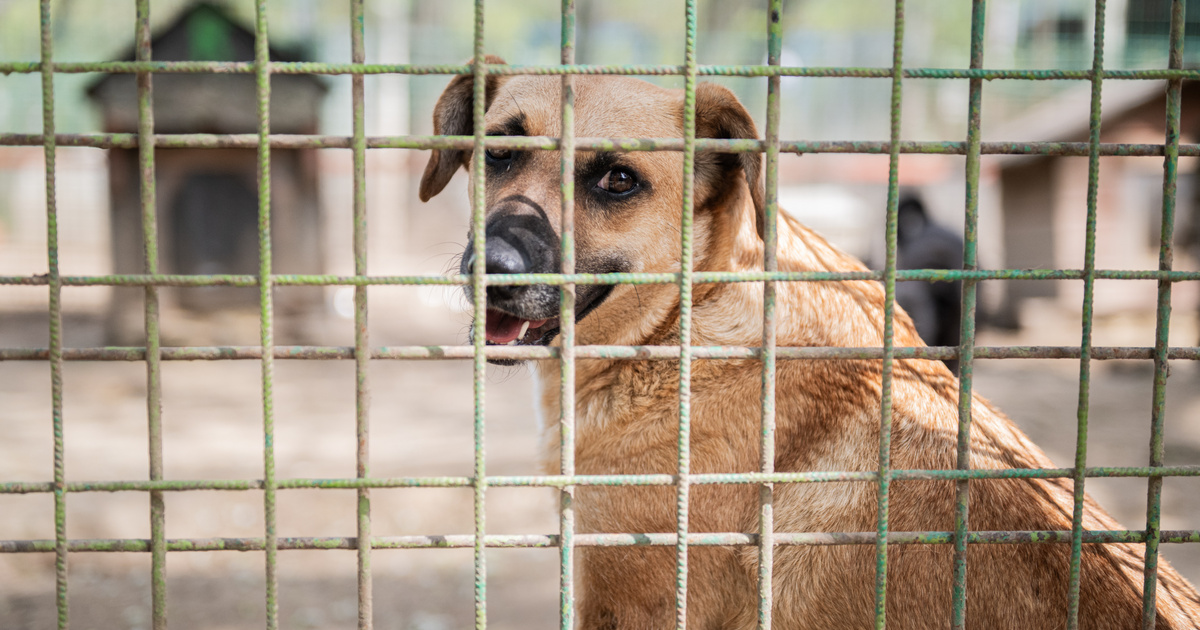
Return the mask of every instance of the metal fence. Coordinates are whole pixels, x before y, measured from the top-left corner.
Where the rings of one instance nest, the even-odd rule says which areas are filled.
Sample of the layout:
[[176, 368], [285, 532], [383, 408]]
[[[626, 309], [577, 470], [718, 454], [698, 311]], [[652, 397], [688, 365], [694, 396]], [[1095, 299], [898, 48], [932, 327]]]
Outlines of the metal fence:
[[[574, 627], [573, 548], [598, 545], [662, 545], [676, 548], [676, 627], [686, 627], [688, 548], [693, 545], [757, 546], [759, 557], [759, 625], [771, 628], [772, 556], [777, 545], [875, 545], [876, 555], [875, 621], [885, 627], [889, 544], [949, 544], [954, 546], [953, 627], [965, 627], [967, 545], [995, 543], [1070, 544], [1067, 628], [1077, 628], [1082, 543], [1129, 542], [1146, 544], [1143, 627], [1154, 628], [1156, 569], [1161, 542], [1200, 542], [1200, 530], [1162, 531], [1159, 526], [1163, 477], [1200, 475], [1200, 466], [1164, 466], [1163, 421], [1169, 359], [1200, 360], [1200, 348], [1168, 346], [1172, 282], [1200, 280], [1200, 273], [1171, 270], [1178, 157], [1200, 155], [1200, 145], [1180, 144], [1181, 82], [1200, 79], [1200, 70], [1183, 70], [1184, 1], [1172, 0], [1169, 68], [1118, 72], [1104, 69], [1105, 0], [1096, 0], [1091, 70], [996, 70], [983, 67], [985, 0], [972, 0], [970, 68], [903, 68], [904, 0], [896, 0], [892, 68], [781, 67], [781, 0], [768, 0], [768, 65], [704, 66], [696, 64], [696, 0], [686, 0], [686, 54], [683, 66], [606, 66], [574, 64], [575, 2], [562, 0], [562, 65], [538, 66], [489, 65], [481, 61], [459, 66], [365, 64], [363, 0], [350, 0], [351, 64], [269, 62], [266, 0], [256, 0], [255, 62], [152, 62], [149, 0], [137, 0], [136, 61], [101, 63], [54, 62], [50, 0], [41, 0], [41, 61], [0, 63], [0, 72], [42, 74], [43, 134], [0, 134], [0, 145], [44, 145], [49, 268], [45, 275], [0, 277], [0, 284], [48, 286], [51, 345], [40, 349], [0, 348], [0, 360], [48, 361], [51, 369], [55, 478], [42, 483], [0, 482], [0, 494], [53, 493], [55, 520], [54, 540], [1, 540], [0, 553], [53, 553], [56, 559], [58, 627], [68, 626], [68, 555], [86, 551], [150, 552], [152, 559], [153, 628], [166, 628], [166, 559], [168, 551], [263, 550], [266, 562], [266, 627], [278, 627], [277, 551], [292, 549], [357, 549], [359, 628], [372, 627], [372, 549], [473, 547], [476, 627], [487, 627], [487, 548], [492, 547], [557, 547], [560, 551], [562, 628]], [[562, 274], [485, 275], [484, 238], [473, 239], [475, 265], [470, 275], [388, 277], [367, 275], [365, 150], [385, 148], [473, 150], [473, 233], [484, 231], [484, 147], [562, 151]], [[484, 446], [485, 365], [488, 357], [560, 361], [563, 400], [573, 400], [576, 358], [679, 361], [678, 472], [659, 475], [576, 475], [574, 468], [574, 408], [562, 406], [560, 475], [487, 476]], [[682, 151], [684, 158], [680, 274], [576, 274], [573, 242], [574, 157], [577, 150]], [[775, 255], [779, 153], [886, 153], [890, 158], [885, 269], [871, 272], [779, 272]], [[155, 186], [155, 147], [254, 147], [259, 151], [259, 274], [255, 275], [167, 275], [159, 273]], [[1085, 259], [1081, 270], [981, 270], [977, 261], [980, 156], [998, 153], [1089, 157]], [[474, 365], [474, 472], [468, 477], [373, 478], [369, 464], [369, 361], [471, 359]], [[261, 360], [263, 469], [262, 479], [171, 481], [163, 479], [160, 366], [163, 360]], [[882, 406], [878, 472], [811, 471], [779, 473], [774, 470], [775, 362], [800, 359], [882, 359]], [[969, 443], [974, 359], [1033, 357], [1080, 360], [1076, 457], [1071, 468], [972, 470]], [[371, 347], [367, 332], [369, 285], [471, 285], [475, 328], [484, 328], [486, 285], [547, 284], [561, 286], [561, 347], [488, 347], [480, 333], [472, 346]], [[139, 148], [146, 273], [138, 275], [62, 276], [58, 265], [55, 160], [56, 146]], [[353, 150], [355, 276], [274, 275], [271, 264], [269, 172], [272, 148], [336, 148]], [[68, 481], [63, 465], [63, 361], [145, 361], [147, 369], [150, 479], [112, 482]], [[276, 359], [354, 359], [357, 372], [357, 475], [346, 479], [279, 479], [275, 473], [272, 373]], [[693, 270], [693, 166], [697, 151], [766, 153], [766, 264], [762, 272], [702, 273]], [[759, 359], [763, 363], [761, 471], [742, 474], [692, 474], [689, 465], [690, 370], [694, 359]], [[966, 162], [965, 247], [962, 271], [896, 269], [898, 169], [901, 153], [964, 154]], [[896, 470], [890, 465], [892, 362], [902, 358], [961, 360], [957, 469], [953, 470]], [[1111, 271], [1094, 268], [1100, 156], [1164, 156], [1161, 244], [1157, 270]], [[886, 297], [882, 348], [776, 347], [776, 287], [779, 282], [881, 280]], [[1080, 280], [1084, 287], [1081, 345], [1075, 347], [976, 347], [977, 283], [993, 279]], [[888, 142], [809, 142], [780, 140], [780, 78], [786, 76], [891, 79], [891, 128]], [[575, 138], [573, 76], [577, 74], [682, 75], [686, 97], [683, 138]], [[1089, 81], [1092, 95], [1089, 141], [1076, 143], [983, 143], [979, 137], [982, 81], [1049, 79]], [[1086, 466], [1091, 360], [1117, 358], [1154, 360], [1151, 456], [1146, 467], [1100, 468]], [[473, 74], [475, 136], [367, 137], [363, 128], [365, 74]], [[679, 284], [680, 346], [575, 346], [574, 311], [577, 284]], [[151, 73], [252, 73], [258, 85], [257, 135], [154, 134]], [[258, 286], [261, 318], [260, 346], [161, 348], [158, 288], [166, 286]], [[969, 479], [1072, 478], [1074, 507], [1071, 531], [969, 531]], [[772, 530], [773, 484], [862, 481], [878, 485], [878, 518], [875, 532], [790, 533]], [[54, 75], [85, 72], [120, 72], [138, 75], [139, 133], [55, 135]], [[65, 286], [144, 286], [146, 346], [122, 348], [63, 348], [61, 296]], [[348, 137], [269, 134], [270, 75], [287, 74], [352, 75], [353, 135]], [[371, 488], [468, 487], [474, 491], [474, 535], [375, 537], [371, 535]], [[576, 485], [659, 485], [677, 488], [677, 525], [675, 533], [576, 534], [572, 501]], [[296, 285], [355, 287], [355, 345], [351, 347], [275, 346], [272, 290]], [[486, 75], [545, 74], [562, 76], [562, 137], [487, 137], [483, 126]], [[203, 490], [263, 490], [266, 522], [263, 537], [166, 540], [164, 493]], [[692, 347], [691, 300], [695, 283], [763, 282], [765, 303], [762, 347]], [[700, 76], [768, 77], [766, 141], [696, 139], [695, 86]], [[964, 283], [959, 347], [896, 347], [892, 330], [896, 281], [958, 280]], [[1157, 331], [1154, 348], [1092, 346], [1094, 284], [1097, 279], [1157, 279]], [[1167, 80], [1167, 131], [1163, 144], [1101, 144], [1100, 98], [1105, 80]], [[969, 118], [965, 141], [901, 142], [901, 98], [904, 79], [969, 79]], [[72, 492], [148, 491], [151, 501], [151, 539], [68, 540], [65, 506]], [[282, 538], [275, 533], [277, 492], [297, 488], [357, 489], [358, 500], [356, 537]], [[484, 506], [488, 487], [553, 487], [561, 490], [560, 532], [552, 535], [487, 535]], [[954, 480], [957, 488], [954, 531], [892, 532], [888, 518], [890, 483], [906, 479]], [[695, 484], [749, 484], [760, 488], [760, 526], [758, 532], [689, 533], [689, 490]], [[1149, 480], [1145, 530], [1083, 531], [1084, 481], [1090, 477], [1140, 477]], [[475, 0], [475, 60], [485, 59], [484, 0]]]

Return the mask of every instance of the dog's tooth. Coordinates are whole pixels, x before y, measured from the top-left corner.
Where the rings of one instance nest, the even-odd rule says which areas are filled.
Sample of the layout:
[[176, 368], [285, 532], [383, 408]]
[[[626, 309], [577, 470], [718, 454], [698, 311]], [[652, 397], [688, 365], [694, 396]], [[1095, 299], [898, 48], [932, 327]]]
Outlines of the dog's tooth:
[[519, 333], [517, 337], [519, 339], [523, 338], [526, 334], [530, 326], [530, 322], [527, 320], [523, 322], [523, 323]]
[[511, 345], [516, 345], [518, 341], [518, 339], [514, 339], [504, 344], [506, 345], [513, 346]]

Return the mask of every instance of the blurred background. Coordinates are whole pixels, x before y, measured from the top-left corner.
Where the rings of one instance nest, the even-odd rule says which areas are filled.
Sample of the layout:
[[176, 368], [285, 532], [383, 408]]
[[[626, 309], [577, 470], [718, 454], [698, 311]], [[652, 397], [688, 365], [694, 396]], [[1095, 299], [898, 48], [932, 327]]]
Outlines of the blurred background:
[[[156, 154], [162, 267], [166, 273], [254, 273], [257, 268], [254, 150], [160, 149]], [[986, 156], [982, 159], [979, 257], [983, 268], [1082, 268], [1086, 211], [1087, 157]], [[379, 476], [471, 473], [471, 370], [468, 362], [396, 362], [373, 363], [372, 473]], [[261, 407], [255, 362], [169, 362], [163, 366], [166, 475], [172, 479], [261, 477]], [[57, 157], [61, 273], [68, 276], [139, 272], [142, 254], [135, 150], [59, 147]], [[383, 149], [367, 152], [370, 274], [448, 273], [464, 245], [468, 215], [463, 173], [427, 205], [415, 193], [427, 152]], [[329, 149], [272, 151], [274, 266], [277, 273], [353, 273], [351, 152]], [[65, 366], [66, 462], [69, 480], [146, 478], [145, 369], [141, 363], [78, 363]], [[342, 477], [354, 475], [354, 369], [350, 362], [279, 362], [276, 377], [278, 474], [282, 477]], [[877, 266], [881, 263], [888, 166], [887, 155], [782, 155], [779, 193], [782, 207], [845, 249]], [[0, 276], [27, 276], [47, 272], [43, 150], [16, 143], [14, 134], [41, 133], [41, 76], [12, 72], [0, 82]], [[472, 620], [470, 551], [376, 551], [376, 627], [430, 630], [465, 626]], [[889, 0], [785, 0], [783, 65], [891, 67], [893, 7]], [[1008, 0], [987, 8], [985, 68], [1090, 68], [1094, 17], [1088, 0]], [[979, 361], [976, 389], [996, 402], [1062, 466], [1073, 462], [1079, 367], [1075, 361]], [[1157, 268], [1162, 201], [1162, 158], [1103, 157], [1098, 201], [1097, 268], [1139, 270]], [[186, 628], [260, 628], [263, 618], [261, 553], [171, 553], [171, 625]], [[368, 63], [458, 64], [472, 56], [473, 3], [467, 0], [366, 0], [366, 46]], [[684, 46], [683, 1], [578, 0], [578, 63], [681, 64]], [[888, 140], [889, 79], [782, 78], [782, 140]], [[1082, 282], [988, 281], [981, 286], [980, 344], [1079, 345]], [[1088, 82], [992, 80], [983, 85], [983, 141], [1083, 141], [1088, 138]], [[1088, 465], [1141, 466], [1148, 462], [1151, 363], [1110, 361], [1094, 366]], [[52, 477], [49, 378], [45, 363], [0, 362], [0, 481], [44, 481]], [[154, 55], [157, 60], [251, 60], [253, 2], [153, 0]], [[156, 75], [156, 130], [163, 133], [254, 133], [257, 124], [251, 75]], [[146, 628], [149, 617], [148, 555], [80, 554], [71, 557], [72, 626]], [[354, 627], [354, 552], [281, 552], [281, 618], [290, 628]], [[462, 344], [470, 315], [458, 290], [434, 287], [371, 287], [372, 345]], [[257, 288], [163, 289], [164, 345], [256, 345]], [[558, 618], [555, 550], [490, 550], [489, 614], [497, 628], [552, 628]], [[488, 368], [489, 474], [536, 473], [538, 438], [528, 374], [522, 369]], [[67, 62], [133, 59], [133, 2], [57, 0], [53, 4], [54, 59]], [[268, 8], [273, 59], [350, 62], [349, 10], [339, 0], [280, 0]], [[56, 74], [55, 106], [57, 133], [136, 132], [136, 91], [132, 75]], [[351, 134], [350, 76], [277, 76], [272, 79], [272, 132]], [[70, 286], [62, 291], [67, 346], [142, 345], [141, 290]], [[487, 50], [517, 65], [559, 62], [560, 4], [552, 0], [487, 0]], [[697, 52], [700, 64], [765, 64], [766, 2], [699, 0]], [[1165, 68], [1170, 0], [1108, 0], [1104, 55], [1107, 69]], [[353, 345], [352, 288], [278, 288], [278, 344]], [[970, 2], [907, 1], [905, 68], [965, 68], [969, 59]], [[471, 532], [470, 492], [422, 489], [373, 492], [376, 535]], [[944, 244], [962, 235], [965, 169], [963, 156], [904, 155], [899, 168], [906, 199], [916, 201]], [[168, 495], [168, 537], [262, 535], [262, 498], [258, 492], [190, 492]], [[367, 76], [365, 110], [367, 135], [430, 134], [432, 108], [448, 76]], [[968, 81], [912, 79], [904, 82], [901, 137], [908, 141], [965, 141], [967, 131]], [[53, 555], [0, 554], [0, 628], [43, 628], [54, 618]], [[1097, 281], [1095, 345], [1151, 346], [1154, 342], [1155, 281]], [[1102, 142], [1162, 143], [1165, 82], [1109, 80], [1104, 85]], [[139, 493], [70, 495], [68, 533], [73, 538], [148, 537], [148, 498]], [[280, 493], [280, 536], [354, 535], [354, 493], [326, 490]], [[1189, 362], [1175, 362], [1167, 401], [1167, 463], [1200, 464], [1200, 370]], [[46, 287], [0, 286], [0, 347], [46, 347]], [[555, 532], [554, 492], [537, 489], [490, 489], [489, 532]], [[0, 0], [0, 61], [39, 60], [39, 7], [30, 0]], [[1197, 270], [1200, 253], [1195, 158], [1180, 159], [1174, 268]], [[0, 539], [53, 538], [53, 500], [43, 495], [0, 495]], [[1139, 528], [1145, 517], [1145, 480], [1090, 479], [1086, 487], [1128, 527]], [[1200, 527], [1200, 494], [1192, 478], [1165, 480], [1164, 529]], [[1200, 282], [1174, 285], [1171, 345], [1197, 344]], [[713, 78], [736, 92], [762, 129], [765, 124], [766, 78]], [[1200, 138], [1200, 85], [1184, 83], [1183, 143]], [[1194, 581], [1200, 580], [1200, 554], [1188, 545], [1166, 545], [1163, 553]], [[1185, 64], [1200, 60], [1200, 1], [1189, 0]], [[681, 88], [680, 77], [646, 77], [650, 82]]]

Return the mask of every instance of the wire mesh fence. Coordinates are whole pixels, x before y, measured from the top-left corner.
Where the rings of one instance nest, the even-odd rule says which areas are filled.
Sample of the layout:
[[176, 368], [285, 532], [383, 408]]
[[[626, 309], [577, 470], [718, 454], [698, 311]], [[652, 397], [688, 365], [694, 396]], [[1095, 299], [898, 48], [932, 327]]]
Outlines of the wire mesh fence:
[[[138, 0], [135, 61], [76, 64], [54, 60], [50, 0], [41, 0], [41, 61], [0, 63], [0, 72], [41, 74], [43, 113], [42, 134], [0, 133], [0, 145], [45, 147], [48, 274], [0, 277], [0, 284], [48, 287], [51, 342], [47, 348], [0, 348], [0, 361], [47, 361], [51, 370], [54, 478], [43, 482], [0, 481], [0, 494], [53, 494], [56, 536], [51, 540], [0, 540], [2, 553], [53, 553], [56, 561], [58, 627], [68, 627], [68, 560], [73, 552], [148, 552], [152, 559], [153, 628], [166, 628], [167, 552], [260, 549], [265, 555], [267, 628], [278, 628], [278, 550], [351, 548], [357, 551], [359, 628], [372, 627], [372, 550], [397, 548], [473, 548], [475, 627], [487, 627], [487, 549], [501, 547], [559, 548], [562, 629], [575, 627], [574, 549], [589, 546], [655, 545], [675, 548], [677, 628], [686, 627], [689, 546], [752, 546], [758, 550], [758, 625], [772, 627], [772, 568], [777, 545], [873, 545], [875, 549], [875, 625], [886, 626], [889, 545], [942, 544], [954, 546], [952, 627], [966, 627], [967, 546], [1000, 543], [1071, 545], [1067, 628], [1078, 627], [1082, 544], [1121, 542], [1145, 544], [1143, 626], [1154, 628], [1158, 552], [1161, 543], [1200, 542], [1200, 530], [1161, 530], [1162, 479], [1171, 476], [1200, 476], [1200, 465], [1164, 465], [1163, 424], [1169, 360], [1200, 360], [1200, 348], [1169, 346], [1172, 284], [1200, 280], [1200, 272], [1172, 270], [1178, 158], [1200, 155], [1200, 145], [1180, 143], [1182, 81], [1200, 79], [1200, 70], [1183, 68], [1184, 1], [1172, 1], [1169, 67], [1150, 71], [1104, 69], [1105, 1], [1096, 0], [1091, 70], [1005, 70], [984, 68], [985, 0], [973, 0], [969, 68], [905, 68], [904, 0], [895, 0], [892, 67], [878, 68], [781, 66], [783, 1], [769, 0], [766, 65], [699, 65], [696, 60], [696, 0], [686, 0], [686, 55], [682, 65], [609, 66], [575, 64], [575, 0], [562, 0], [561, 64], [544, 66], [486, 64], [484, 0], [475, 0], [475, 62], [462, 65], [367, 64], [364, 48], [364, 0], [350, 0], [351, 63], [282, 62], [269, 60], [266, 0], [256, 0], [255, 62], [155, 62], [150, 42], [150, 0]], [[486, 274], [484, 238], [473, 239], [474, 264], [470, 274], [370, 276], [367, 258], [366, 151], [377, 148], [473, 150], [472, 233], [484, 234], [484, 148], [559, 151], [562, 173], [561, 274]], [[651, 475], [580, 475], [575, 472], [575, 409], [567, 403], [560, 418], [561, 471], [557, 475], [489, 476], [484, 446], [485, 370], [488, 358], [559, 362], [562, 400], [575, 400], [575, 361], [589, 358], [671, 361], [679, 364], [677, 473]], [[682, 151], [683, 210], [679, 273], [575, 273], [573, 165], [576, 151]], [[889, 156], [885, 265], [880, 272], [786, 272], [778, 270], [776, 220], [780, 153], [865, 153]], [[259, 270], [253, 275], [173, 275], [160, 273], [155, 178], [156, 148], [257, 148]], [[1082, 269], [980, 269], [977, 252], [981, 156], [991, 154], [1087, 156], [1089, 165], [1085, 256]], [[369, 463], [372, 360], [472, 360], [474, 376], [474, 459], [472, 475], [448, 477], [375, 477]], [[262, 477], [236, 480], [168, 480], [163, 477], [162, 361], [259, 361], [261, 365]], [[777, 361], [875, 359], [883, 363], [878, 471], [778, 472], [774, 469]], [[1077, 359], [1080, 363], [1075, 461], [1070, 468], [974, 470], [969, 457], [974, 360], [1005, 358]], [[464, 285], [472, 288], [474, 327], [485, 328], [486, 286], [534, 284], [561, 287], [561, 344], [553, 347], [488, 346], [479, 334], [470, 346], [373, 347], [368, 334], [368, 287], [387, 285]], [[59, 146], [138, 149], [145, 273], [78, 276], [60, 275], [55, 158]], [[354, 276], [289, 275], [273, 273], [269, 180], [273, 148], [349, 148], [353, 155]], [[64, 468], [63, 365], [68, 361], [138, 361], [146, 364], [150, 478], [107, 482], [69, 479]], [[276, 475], [273, 380], [275, 360], [353, 359], [356, 370], [357, 471], [351, 479], [280, 478]], [[695, 158], [701, 152], [766, 154], [765, 268], [752, 272], [696, 272], [693, 233]], [[700, 474], [690, 472], [691, 368], [698, 359], [750, 359], [762, 362], [760, 469], [752, 474]], [[966, 164], [964, 255], [962, 270], [899, 270], [896, 258], [900, 155], [915, 153], [965, 155]], [[1162, 221], [1158, 269], [1137, 271], [1096, 269], [1096, 213], [1100, 156], [1164, 156]], [[960, 360], [957, 468], [951, 470], [904, 470], [891, 467], [892, 366], [897, 359]], [[776, 289], [780, 282], [882, 281], [886, 297], [882, 348], [777, 347]], [[784, 140], [779, 137], [781, 77], [845, 77], [891, 81], [890, 140], [881, 142]], [[1079, 280], [1085, 287], [1079, 346], [976, 346], [977, 284], [997, 280]], [[679, 75], [685, 80], [683, 138], [576, 138], [574, 130], [574, 75]], [[1150, 460], [1142, 467], [1090, 467], [1086, 464], [1091, 361], [1105, 359], [1152, 359], [1154, 375]], [[364, 77], [375, 74], [473, 75], [474, 136], [366, 136], [364, 120]], [[1091, 84], [1090, 134], [1087, 142], [981, 142], [982, 82], [992, 80], [1076, 80]], [[675, 284], [680, 292], [680, 341], [678, 346], [578, 346], [575, 335], [575, 287], [614, 284]], [[258, 102], [258, 134], [155, 134], [152, 75], [167, 73], [241, 73], [255, 76]], [[160, 287], [255, 286], [259, 294], [260, 343], [253, 347], [162, 347], [160, 327]], [[969, 479], [1071, 479], [1075, 492], [1070, 531], [971, 531]], [[773, 531], [774, 485], [837, 481], [878, 485], [876, 531], [804, 533]], [[64, 348], [61, 297], [65, 286], [142, 286], [145, 293], [145, 345], [140, 347]], [[138, 133], [55, 134], [54, 75], [85, 72], [133, 73], [137, 77]], [[270, 134], [271, 75], [276, 74], [351, 75], [354, 131], [351, 136]], [[372, 532], [372, 489], [465, 487], [474, 493], [474, 532], [461, 535], [376, 536]], [[354, 286], [354, 346], [280, 346], [275, 343], [274, 289], [289, 286]], [[561, 75], [562, 137], [498, 137], [485, 135], [485, 77], [516, 74]], [[576, 486], [672, 486], [676, 491], [675, 532], [576, 533], [573, 499]], [[262, 490], [266, 528], [261, 537], [167, 539], [165, 493], [197, 490]], [[765, 289], [761, 347], [692, 346], [692, 294], [696, 284], [761, 281]], [[896, 347], [892, 328], [897, 281], [960, 280], [963, 285], [961, 343], [956, 347]], [[767, 77], [766, 140], [724, 140], [696, 138], [696, 84], [704, 76]], [[1157, 280], [1156, 338], [1154, 347], [1097, 347], [1092, 344], [1094, 284], [1104, 280]], [[964, 141], [918, 142], [901, 140], [902, 87], [906, 79], [965, 79], [969, 81], [968, 129]], [[1161, 144], [1101, 143], [1101, 96], [1105, 81], [1167, 81], [1167, 133]], [[74, 493], [142, 491], [150, 494], [150, 539], [69, 539], [66, 527], [67, 503]], [[306, 488], [354, 489], [357, 494], [357, 531], [354, 537], [280, 537], [275, 530], [278, 492]], [[487, 490], [500, 487], [551, 487], [561, 492], [558, 534], [489, 535], [485, 519]], [[1149, 485], [1145, 529], [1087, 532], [1083, 525], [1084, 486], [1087, 478], [1144, 477]], [[693, 485], [745, 484], [759, 488], [759, 526], [756, 532], [694, 533], [690, 529], [689, 498]], [[893, 531], [889, 525], [889, 492], [894, 480], [955, 481], [954, 531]]]

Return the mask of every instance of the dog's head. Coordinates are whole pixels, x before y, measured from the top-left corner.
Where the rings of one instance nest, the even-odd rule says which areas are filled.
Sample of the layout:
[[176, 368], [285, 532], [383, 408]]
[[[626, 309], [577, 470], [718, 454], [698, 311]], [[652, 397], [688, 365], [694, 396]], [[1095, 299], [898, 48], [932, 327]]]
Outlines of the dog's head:
[[[681, 152], [579, 151], [574, 159], [576, 268], [577, 273], [670, 272], [679, 271], [683, 168]], [[486, 150], [486, 270], [488, 274], [560, 273], [561, 163], [558, 151]], [[739, 231], [762, 232], [763, 196], [759, 180], [761, 157], [758, 153], [697, 153], [695, 169], [695, 246], [697, 269], [720, 267]], [[575, 79], [575, 137], [677, 138], [683, 135], [684, 97], [680, 90], [667, 90], [637, 79], [613, 76], [580, 76]], [[559, 136], [561, 132], [561, 79], [553, 76], [491, 76], [486, 81], [486, 134], [506, 136]], [[558, 335], [559, 289], [548, 285], [488, 286], [486, 326], [487, 344], [547, 345]], [[729, 89], [702, 82], [696, 89], [696, 135], [702, 138], [754, 138], [758, 135], [751, 118]], [[433, 114], [435, 134], [473, 135], [472, 76], [462, 75], [452, 80], [439, 99]], [[619, 319], [623, 300], [641, 300], [656, 289], [643, 287], [639, 296], [631, 285], [581, 285], [577, 288], [576, 319], [580, 322], [602, 307]], [[441, 192], [457, 170], [470, 165], [471, 151], [434, 149], [420, 183], [420, 197], [424, 202]], [[473, 267], [473, 247], [469, 241], [462, 259], [461, 272], [468, 275]], [[488, 64], [504, 64], [498, 57], [487, 57]], [[586, 329], [580, 326], [581, 341], [586, 342]]]

